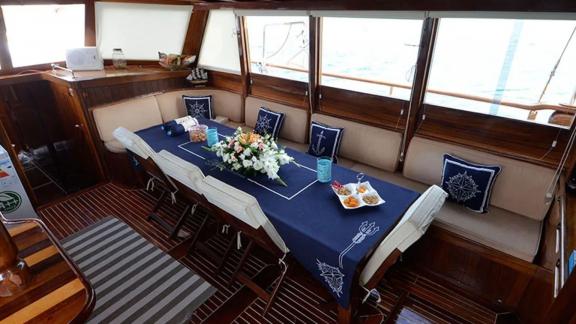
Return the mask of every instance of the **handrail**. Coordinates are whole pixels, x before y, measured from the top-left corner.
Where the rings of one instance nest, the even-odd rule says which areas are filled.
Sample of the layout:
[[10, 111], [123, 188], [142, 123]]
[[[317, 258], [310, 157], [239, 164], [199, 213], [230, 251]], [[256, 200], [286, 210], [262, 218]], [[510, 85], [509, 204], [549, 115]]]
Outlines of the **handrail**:
[[[554, 110], [560, 112], [571, 114], [576, 114], [576, 107], [574, 106], [563, 104], [558, 105], [544, 104], [535, 104], [531, 105], [508, 101], [502, 101], [496, 102], [490, 98], [453, 92], [433, 89], [427, 89], [427, 92], [442, 95], [464, 99], [502, 105], [531, 111], [546, 110]], [[325, 76], [338, 78], [355, 81], [387, 86], [391, 87], [390, 94], [392, 94], [393, 88], [410, 89], [413, 87], [408, 84], [403, 84], [376, 80], [350, 76], [335, 73], [323, 72], [320, 75]], [[266, 66], [298, 72], [308, 73], [308, 70], [300, 68], [270, 63], [265, 63]], [[250, 63], [263, 63], [259, 62], [253, 61]]]

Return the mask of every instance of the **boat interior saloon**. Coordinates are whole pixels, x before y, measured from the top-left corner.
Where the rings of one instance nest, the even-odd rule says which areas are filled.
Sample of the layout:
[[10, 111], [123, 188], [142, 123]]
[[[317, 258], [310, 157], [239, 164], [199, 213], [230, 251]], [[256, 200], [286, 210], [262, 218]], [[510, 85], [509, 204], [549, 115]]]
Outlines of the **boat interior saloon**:
[[567, 0], [528, 1], [434, 0], [313, 1], [309, 0], [0, 0], [0, 323], [576, 323], [576, 148], [576, 2]]

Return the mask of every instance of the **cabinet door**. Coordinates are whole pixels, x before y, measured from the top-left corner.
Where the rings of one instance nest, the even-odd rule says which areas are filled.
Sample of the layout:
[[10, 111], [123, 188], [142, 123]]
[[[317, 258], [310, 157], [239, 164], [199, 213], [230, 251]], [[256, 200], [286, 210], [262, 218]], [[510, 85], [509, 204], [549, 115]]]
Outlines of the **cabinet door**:
[[99, 158], [87, 124], [83, 109], [76, 90], [66, 84], [61, 84], [51, 83], [51, 86], [62, 129], [65, 135], [65, 140], [61, 143], [56, 143], [56, 151], [60, 144], [67, 154], [62, 155], [64, 159], [59, 162], [66, 167], [68, 171], [69, 183], [79, 187], [73, 189], [80, 189], [95, 184], [103, 178], [103, 173]]

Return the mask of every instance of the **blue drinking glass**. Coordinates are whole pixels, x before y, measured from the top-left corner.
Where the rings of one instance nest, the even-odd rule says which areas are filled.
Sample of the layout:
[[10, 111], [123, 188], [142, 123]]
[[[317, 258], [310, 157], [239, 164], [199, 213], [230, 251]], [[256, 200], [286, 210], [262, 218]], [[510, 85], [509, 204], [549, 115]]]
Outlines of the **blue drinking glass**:
[[217, 143], [218, 143], [218, 133], [216, 128], [208, 128], [206, 132], [207, 140], [207, 145], [210, 147]]
[[332, 159], [328, 157], [321, 157], [317, 159], [317, 180], [322, 183], [328, 183], [331, 181]]

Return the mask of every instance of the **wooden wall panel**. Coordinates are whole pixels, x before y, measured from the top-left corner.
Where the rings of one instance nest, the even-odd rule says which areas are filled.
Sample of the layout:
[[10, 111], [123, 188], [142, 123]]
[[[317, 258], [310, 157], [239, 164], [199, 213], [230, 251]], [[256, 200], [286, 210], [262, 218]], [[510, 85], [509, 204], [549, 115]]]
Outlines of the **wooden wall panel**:
[[[403, 100], [350, 91], [325, 86], [321, 86], [321, 97], [318, 108], [319, 112], [367, 124], [378, 127], [399, 131], [403, 129], [406, 123], [405, 118], [409, 102]], [[405, 113], [401, 117], [401, 111]]]
[[282, 103], [291, 106], [303, 109], [309, 109], [308, 90], [308, 83], [297, 81], [273, 77], [257, 74], [250, 74], [250, 78], [251, 82], [250, 87], [249, 94], [253, 96]]
[[[419, 240], [407, 253], [408, 260], [415, 266], [448, 285], [475, 300], [495, 310], [502, 311], [514, 311], [519, 306], [526, 291], [539, 267], [490, 248], [482, 246], [438, 227], [432, 226], [424, 237]], [[547, 305], [534, 305], [545, 310]]]
[[127, 83], [112, 85], [102, 85], [91, 87], [81, 87], [80, 92], [83, 98], [85, 104], [85, 108], [88, 108], [114, 102], [147, 94], [176, 89], [186, 88], [190, 86], [188, 82], [183, 77], [178, 78], [157, 80], [149, 80], [131, 83]]
[[[425, 119], [420, 121], [416, 131], [417, 135], [429, 138], [461, 144], [482, 150], [545, 166], [555, 167], [560, 159], [568, 138], [569, 130], [483, 114], [429, 105], [424, 105]], [[552, 142], [558, 138], [558, 145], [549, 152]]]
[[208, 71], [209, 75], [209, 86], [221, 89], [230, 91], [238, 94], [242, 94], [242, 84], [241, 75], [216, 71]]

